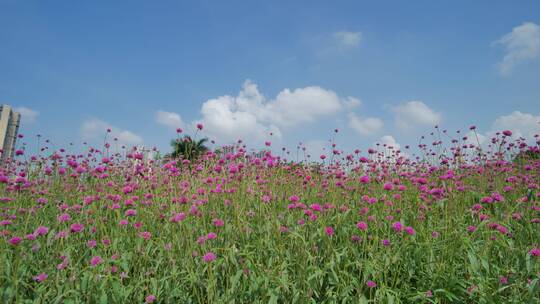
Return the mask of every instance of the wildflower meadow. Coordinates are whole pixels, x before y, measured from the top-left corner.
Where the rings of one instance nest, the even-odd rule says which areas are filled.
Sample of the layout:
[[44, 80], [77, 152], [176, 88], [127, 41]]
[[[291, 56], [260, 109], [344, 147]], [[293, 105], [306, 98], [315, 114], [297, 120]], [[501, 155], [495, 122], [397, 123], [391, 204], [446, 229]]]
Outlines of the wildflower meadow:
[[[14, 159], [3, 164], [0, 171], [0, 298], [2, 303], [540, 303], [540, 297], [540, 147], [540, 138], [522, 138], [509, 131], [496, 133], [488, 144], [482, 145], [460, 133], [437, 129], [432, 142], [425, 139], [416, 146], [402, 149], [385, 145], [347, 152], [332, 144], [325, 154], [308, 157], [301, 147], [289, 154], [267, 142], [264, 149], [255, 154], [240, 142], [228, 147], [191, 150], [194, 145], [183, 145], [191, 153], [176, 153], [152, 158], [136, 148], [117, 149], [106, 139], [102, 147], [83, 146], [77, 153], [46, 144], [34, 155], [21, 148]], [[205, 136], [200, 124], [197, 136]]]

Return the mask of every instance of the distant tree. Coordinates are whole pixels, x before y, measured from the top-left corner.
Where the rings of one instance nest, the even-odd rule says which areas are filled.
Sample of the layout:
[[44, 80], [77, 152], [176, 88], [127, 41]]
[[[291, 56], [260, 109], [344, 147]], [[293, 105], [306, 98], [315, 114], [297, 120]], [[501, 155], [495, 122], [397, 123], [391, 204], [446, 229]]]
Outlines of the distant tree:
[[205, 144], [208, 140], [207, 138], [203, 138], [198, 140], [193, 140], [190, 136], [186, 135], [180, 139], [172, 140], [170, 144], [173, 150], [170, 155], [171, 157], [176, 159], [181, 157], [188, 160], [193, 161], [197, 159], [204, 153], [209, 150], [208, 149]]

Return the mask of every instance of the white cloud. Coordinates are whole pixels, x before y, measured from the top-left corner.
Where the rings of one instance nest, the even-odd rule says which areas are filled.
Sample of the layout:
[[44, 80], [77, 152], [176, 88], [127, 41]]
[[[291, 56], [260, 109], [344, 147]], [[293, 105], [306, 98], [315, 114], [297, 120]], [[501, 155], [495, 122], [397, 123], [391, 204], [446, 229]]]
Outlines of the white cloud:
[[383, 135], [378, 142], [379, 143], [384, 146], [388, 149], [399, 150], [401, 146], [400, 145], [395, 139], [393, 136], [389, 135]]
[[172, 112], [168, 112], [160, 110], [158, 110], [155, 114], [155, 121], [160, 124], [167, 126], [174, 129], [179, 128], [184, 126], [184, 123], [179, 114]]
[[311, 161], [318, 162], [320, 161], [320, 155], [325, 155], [330, 158], [332, 152], [331, 145], [331, 143], [327, 141], [319, 140], [311, 140], [302, 145], [305, 149], [305, 152], [306, 156], [310, 156], [309, 160]]
[[476, 146], [480, 145], [481, 147], [486, 141], [487, 137], [482, 134], [478, 132], [477, 131], [475, 136], [475, 132], [471, 131], [470, 131], [464, 136], [468, 138], [467, 139], [465, 142], [468, 144], [472, 144]]
[[15, 110], [13, 111], [20, 113], [22, 122], [25, 123], [33, 123], [36, 121], [37, 117], [39, 114], [40, 113], [36, 111], [25, 107], [18, 107], [13, 109]]
[[358, 107], [362, 104], [362, 101], [360, 99], [353, 97], [349, 97], [344, 100], [344, 104], [348, 109], [352, 109]]
[[381, 119], [372, 117], [365, 118], [359, 117], [353, 113], [348, 113], [349, 122], [349, 126], [354, 130], [359, 133], [363, 135], [371, 135], [377, 133], [385, 125]]
[[513, 28], [512, 31], [493, 43], [496, 45], [502, 45], [505, 49], [506, 53], [499, 65], [499, 70], [502, 75], [507, 75], [515, 66], [524, 61], [538, 57], [540, 54], [540, 26], [532, 22], [528, 22]]
[[353, 47], [358, 47], [362, 39], [362, 34], [363, 33], [359, 32], [340, 31], [333, 34], [334, 37], [342, 47], [352, 48]]
[[491, 133], [498, 132], [505, 130], [509, 130], [513, 132], [513, 138], [523, 137], [530, 141], [530, 140], [534, 140], [534, 135], [540, 134], [540, 116], [536, 116], [528, 113], [523, 113], [519, 111], [515, 111], [507, 115], [501, 116], [496, 119], [493, 124]]
[[128, 146], [141, 144], [143, 141], [141, 137], [129, 131], [120, 129], [114, 126], [109, 123], [96, 118], [95, 118], [84, 121], [81, 128], [81, 132], [83, 140], [103, 140], [107, 131], [107, 129], [111, 129], [111, 132], [107, 135], [109, 143], [113, 143], [114, 138], [117, 138], [119, 144]]
[[409, 155], [401, 151], [401, 146], [392, 135], [384, 135], [373, 145], [379, 144], [379, 151], [383, 152], [384, 156], [387, 157], [391, 158], [395, 160], [397, 151], [400, 150], [400, 152], [399, 156], [405, 157], [409, 157]]
[[281, 138], [281, 128], [290, 128], [302, 124], [311, 123], [322, 117], [334, 114], [342, 110], [345, 105], [345, 101], [341, 99], [335, 92], [315, 86], [293, 89], [283, 89], [274, 99], [268, 100], [259, 92], [257, 85], [247, 79], [237, 97], [227, 95], [208, 100], [203, 105], [201, 109], [202, 118], [199, 122], [203, 123], [206, 132], [213, 136], [220, 142], [241, 139], [249, 141], [269, 139], [269, 133], [273, 133], [275, 137]]
[[390, 109], [394, 114], [395, 122], [397, 127], [405, 130], [410, 129], [416, 126], [426, 126], [428, 125], [433, 126], [439, 124], [441, 120], [441, 114], [434, 111], [421, 101], [411, 101], [395, 106], [391, 106]]

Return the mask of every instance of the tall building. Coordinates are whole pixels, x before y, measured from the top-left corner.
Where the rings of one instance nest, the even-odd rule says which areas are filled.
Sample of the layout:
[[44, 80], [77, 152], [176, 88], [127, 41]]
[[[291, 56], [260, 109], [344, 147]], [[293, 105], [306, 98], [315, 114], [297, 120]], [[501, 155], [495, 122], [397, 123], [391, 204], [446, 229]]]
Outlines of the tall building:
[[15, 145], [18, 133], [19, 126], [20, 122], [20, 113], [14, 112], [9, 105], [0, 105], [0, 151], [2, 151], [1, 156], [0, 156], [2, 160], [13, 157], [15, 149]]

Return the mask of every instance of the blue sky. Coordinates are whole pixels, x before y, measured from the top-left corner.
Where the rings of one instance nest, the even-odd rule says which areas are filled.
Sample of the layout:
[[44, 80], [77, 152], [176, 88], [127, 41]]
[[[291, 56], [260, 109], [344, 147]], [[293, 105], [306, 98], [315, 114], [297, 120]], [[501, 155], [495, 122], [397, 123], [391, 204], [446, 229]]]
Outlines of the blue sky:
[[115, 135], [128, 144], [142, 144], [168, 150], [168, 141], [176, 136], [174, 129], [177, 124], [191, 133], [194, 123], [203, 122], [205, 135], [223, 144], [242, 137], [254, 148], [262, 147], [270, 131], [275, 146], [295, 147], [300, 140], [318, 154], [335, 127], [341, 129], [336, 141], [346, 149], [365, 149], [379, 141], [402, 145], [415, 143], [436, 124], [453, 131], [474, 124], [487, 136], [499, 128], [509, 128], [528, 137], [540, 132], [540, 2], [535, 1], [417, 1], [116, 1], [0, 1], [0, 101], [21, 109], [25, 117], [21, 130], [31, 148], [38, 132], [60, 147], [83, 142], [100, 143], [106, 126], [112, 126]]

